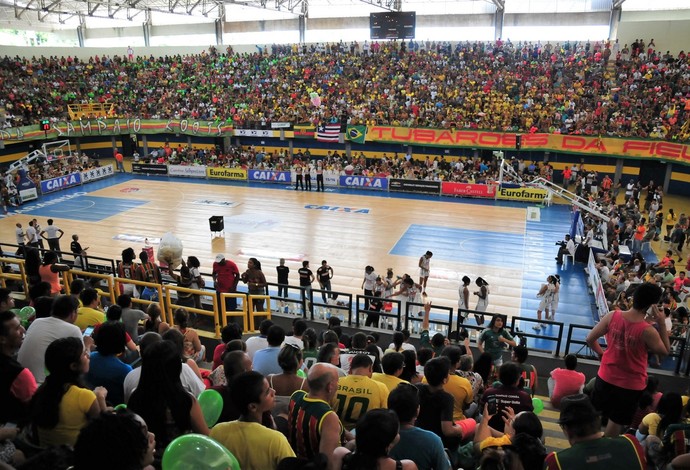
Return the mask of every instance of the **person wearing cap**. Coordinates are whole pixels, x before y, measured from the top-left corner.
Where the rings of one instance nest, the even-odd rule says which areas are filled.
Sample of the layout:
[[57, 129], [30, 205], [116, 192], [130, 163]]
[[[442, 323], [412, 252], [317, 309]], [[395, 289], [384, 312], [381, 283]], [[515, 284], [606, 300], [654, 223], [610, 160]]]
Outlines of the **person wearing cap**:
[[[598, 371], [592, 396], [594, 405], [607, 418], [606, 435], [612, 437], [620, 434], [624, 426], [629, 425], [637, 408], [637, 404], [647, 384], [648, 354], [668, 355], [670, 350], [669, 337], [663, 312], [657, 304], [663, 293], [658, 286], [650, 283], [643, 283], [633, 292], [633, 304], [631, 309], [625, 311], [617, 310], [604, 316], [598, 324], [591, 330], [586, 339], [587, 344], [602, 360]], [[605, 335], [608, 347], [604, 352], [598, 340]]]
[[[226, 259], [224, 254], [217, 254], [212, 269], [212, 273], [215, 289], [220, 302], [222, 293], [235, 293], [240, 277], [239, 269], [235, 263]], [[226, 309], [231, 311], [237, 309], [237, 298], [228, 298], [226, 301]]]
[[561, 402], [561, 412], [558, 422], [572, 447], [556, 452], [551, 452], [546, 458], [544, 468], [548, 470], [579, 470], [583, 469], [594, 470], [646, 470], [646, 461], [644, 451], [639, 443], [633, 436], [627, 435], [612, 437], [605, 437], [601, 430], [601, 421], [599, 412], [595, 409], [588, 397], [582, 393], [565, 397]]

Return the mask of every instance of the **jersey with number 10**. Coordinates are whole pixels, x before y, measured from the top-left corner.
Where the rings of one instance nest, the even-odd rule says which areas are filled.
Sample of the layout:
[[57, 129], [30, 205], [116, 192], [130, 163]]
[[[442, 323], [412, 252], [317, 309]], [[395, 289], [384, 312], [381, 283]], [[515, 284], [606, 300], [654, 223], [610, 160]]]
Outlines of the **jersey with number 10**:
[[336, 397], [336, 411], [344, 426], [348, 430], [352, 430], [355, 426], [359, 418], [372, 409], [383, 408], [387, 408], [387, 402], [389, 391], [385, 385], [366, 376], [354, 375], [349, 375], [339, 379]]

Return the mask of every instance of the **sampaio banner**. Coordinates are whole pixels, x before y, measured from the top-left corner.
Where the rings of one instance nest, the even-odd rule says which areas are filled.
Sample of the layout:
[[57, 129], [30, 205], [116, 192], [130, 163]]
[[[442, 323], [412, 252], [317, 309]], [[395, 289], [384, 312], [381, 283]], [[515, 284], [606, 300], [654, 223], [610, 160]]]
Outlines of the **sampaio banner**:
[[[555, 134], [521, 134], [521, 150], [553, 151], [552, 152], [585, 154], [604, 156], [616, 156], [632, 158], [656, 158], [690, 165], [690, 144], [651, 140]], [[374, 142], [424, 146], [497, 149], [515, 149], [517, 134], [489, 131], [394, 127], [390, 126], [372, 126], [366, 128], [366, 143]]]
[[164, 120], [131, 118], [113, 119], [101, 119], [95, 118], [76, 121], [69, 121], [61, 120], [51, 123], [51, 128], [47, 132], [40, 129], [38, 125], [9, 128], [0, 130], [0, 140], [7, 142], [46, 139], [92, 136], [106, 136], [128, 134], [167, 134], [171, 133], [195, 136], [216, 137], [233, 136], [233, 125], [224, 121], [191, 120], [183, 119], [170, 119]]

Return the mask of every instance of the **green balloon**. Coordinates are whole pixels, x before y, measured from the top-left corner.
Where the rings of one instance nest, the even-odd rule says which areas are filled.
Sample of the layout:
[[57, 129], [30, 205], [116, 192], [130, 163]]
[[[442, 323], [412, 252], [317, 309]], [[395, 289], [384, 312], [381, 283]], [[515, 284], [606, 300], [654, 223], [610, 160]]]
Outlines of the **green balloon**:
[[223, 407], [223, 399], [219, 392], [210, 389], [204, 391], [199, 395], [198, 400], [205, 422], [209, 428], [216, 424], [221, 414]]
[[34, 307], [28, 306], [24, 306], [26, 307], [21, 308], [20, 313], [22, 315], [30, 315], [28, 316], [35, 314], [35, 310]]
[[114, 411], [115, 410], [127, 409], [127, 405], [123, 403], [114, 407]]
[[301, 378], [306, 378], [306, 374], [305, 374], [304, 370], [300, 369], [298, 369], [296, 375]]
[[201, 470], [240, 470], [240, 464], [233, 454], [218, 442], [207, 436], [196, 434], [187, 434], [179, 437], [172, 441], [165, 449], [162, 460], [162, 466], [163, 470], [186, 470], [190, 469]]
[[538, 415], [539, 414], [544, 410], [544, 404], [542, 400], [540, 398], [534, 397], [532, 400], [533, 407], [534, 409], [534, 413]]

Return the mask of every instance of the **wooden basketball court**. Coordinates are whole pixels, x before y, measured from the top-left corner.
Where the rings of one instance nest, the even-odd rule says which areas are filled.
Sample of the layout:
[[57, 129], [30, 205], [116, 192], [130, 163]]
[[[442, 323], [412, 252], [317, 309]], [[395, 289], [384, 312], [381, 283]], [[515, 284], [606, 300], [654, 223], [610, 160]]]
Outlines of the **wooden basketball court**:
[[[128, 174], [48, 195], [35, 202], [48, 202], [59, 197], [59, 202], [0, 219], [2, 238], [5, 243], [14, 243], [14, 229], [17, 221], [25, 227], [34, 216], [44, 228], [49, 217], [66, 233], [60, 243], [67, 252], [72, 234], [77, 233], [91, 256], [119, 258], [122, 250], [131, 246], [138, 254], [147, 238], [153, 243], [169, 230], [184, 242], [184, 256], [195, 255], [201, 260], [202, 272], [209, 272], [216, 254], [223, 253], [243, 271], [250, 256], [258, 258], [269, 282], [276, 282], [275, 268], [280, 258], [285, 258], [290, 269], [290, 284], [298, 284], [297, 272], [303, 260], [308, 260], [314, 273], [324, 258], [334, 268], [332, 290], [360, 294], [365, 266], [370, 264], [382, 276], [390, 266], [398, 276], [408, 272], [417, 282], [419, 257], [428, 249], [434, 252], [427, 290], [429, 298], [434, 304], [456, 308], [461, 276], [484, 277], [491, 284], [489, 311], [513, 315], [534, 315], [532, 304], [540, 283], [559, 268], [555, 265], [556, 241], [561, 240], [570, 225], [569, 208], [559, 205], [541, 210], [540, 222], [527, 222], [527, 203], [501, 203], [445, 198], [413, 198], [408, 195], [341, 190], [314, 192], [295, 191], [283, 185], [252, 185], [203, 180], [136, 177]], [[567, 278], [561, 290], [562, 311], [578, 311], [590, 303], [580, 285], [574, 285], [569, 297]], [[211, 235], [209, 225], [210, 216], [223, 216], [225, 228], [224, 234]], [[679, 213], [687, 207], [687, 201], [668, 197], [665, 204]]]

